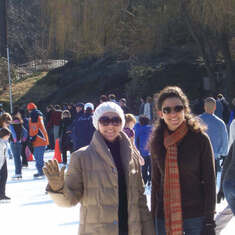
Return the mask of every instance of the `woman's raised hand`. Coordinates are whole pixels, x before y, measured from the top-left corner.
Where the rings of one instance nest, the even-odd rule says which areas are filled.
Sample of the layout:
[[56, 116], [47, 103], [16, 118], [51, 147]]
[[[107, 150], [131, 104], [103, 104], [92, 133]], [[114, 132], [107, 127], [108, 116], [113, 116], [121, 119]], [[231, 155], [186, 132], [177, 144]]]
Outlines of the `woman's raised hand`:
[[43, 171], [46, 176], [48, 179], [48, 183], [52, 190], [53, 191], [59, 191], [63, 189], [64, 185], [64, 176], [65, 166], [62, 167], [61, 170], [59, 169], [58, 162], [55, 160], [48, 160], [50, 161], [46, 162], [44, 168], [43, 166]]

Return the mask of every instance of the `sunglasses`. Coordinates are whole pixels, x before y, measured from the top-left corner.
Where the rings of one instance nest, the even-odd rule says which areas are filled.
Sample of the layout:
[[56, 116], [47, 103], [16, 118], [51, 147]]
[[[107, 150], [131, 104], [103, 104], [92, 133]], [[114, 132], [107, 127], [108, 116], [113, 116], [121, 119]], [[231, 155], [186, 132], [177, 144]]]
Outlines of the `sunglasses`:
[[112, 124], [114, 126], [119, 126], [122, 122], [121, 118], [117, 116], [115, 117], [109, 118], [111, 117], [106, 116], [102, 116], [99, 120], [99, 123], [104, 126], [109, 126], [107, 125]]
[[184, 106], [182, 105], [177, 105], [173, 107], [167, 107], [169, 106], [162, 108], [162, 112], [165, 114], [169, 114], [173, 112], [173, 111], [177, 113], [181, 112], [184, 108]]

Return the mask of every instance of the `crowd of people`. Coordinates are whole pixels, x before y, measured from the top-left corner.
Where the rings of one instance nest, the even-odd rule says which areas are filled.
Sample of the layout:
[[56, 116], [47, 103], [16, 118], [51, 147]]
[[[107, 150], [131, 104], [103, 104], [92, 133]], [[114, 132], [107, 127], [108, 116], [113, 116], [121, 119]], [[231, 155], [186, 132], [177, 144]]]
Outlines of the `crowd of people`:
[[[178, 87], [165, 87], [154, 98], [154, 102], [151, 96], [140, 99], [139, 113], [135, 115], [131, 113], [125, 98], [118, 100], [114, 94], [100, 96], [97, 108], [91, 103], [83, 103], [56, 105], [48, 105], [44, 115], [33, 102], [27, 104], [27, 112], [15, 107], [13, 115], [3, 111], [0, 117], [0, 200], [11, 200], [6, 194], [7, 168], [7, 157], [13, 157], [15, 166], [15, 174], [12, 179], [22, 179], [22, 167], [28, 167], [27, 157], [29, 153], [33, 153], [35, 159], [36, 173], [32, 176], [36, 178], [46, 176], [48, 180], [47, 191], [57, 205], [69, 207], [81, 202], [79, 234], [104, 234], [125, 235], [129, 234], [192, 235], [208, 235], [219, 234], [235, 213], [234, 173], [235, 169], [235, 149], [234, 145], [235, 135], [235, 98], [230, 106], [222, 94], [215, 97], [207, 97], [191, 106], [186, 94]], [[222, 178], [217, 198], [218, 202], [225, 197], [229, 206], [215, 218], [217, 173], [222, 171]], [[59, 142], [64, 167], [59, 166], [57, 160], [50, 160], [44, 164], [44, 152], [54, 150], [56, 142]], [[145, 188], [149, 188], [151, 192], [151, 211], [147, 206]], [[70, 158], [66, 155], [71, 152]]]

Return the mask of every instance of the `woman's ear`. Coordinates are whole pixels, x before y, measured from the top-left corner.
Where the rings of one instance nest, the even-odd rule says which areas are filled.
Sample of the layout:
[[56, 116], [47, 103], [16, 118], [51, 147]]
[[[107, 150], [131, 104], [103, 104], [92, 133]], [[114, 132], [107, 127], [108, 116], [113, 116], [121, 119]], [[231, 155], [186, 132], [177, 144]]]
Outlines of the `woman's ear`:
[[163, 119], [163, 115], [162, 111], [157, 111], [157, 115], [162, 119]]

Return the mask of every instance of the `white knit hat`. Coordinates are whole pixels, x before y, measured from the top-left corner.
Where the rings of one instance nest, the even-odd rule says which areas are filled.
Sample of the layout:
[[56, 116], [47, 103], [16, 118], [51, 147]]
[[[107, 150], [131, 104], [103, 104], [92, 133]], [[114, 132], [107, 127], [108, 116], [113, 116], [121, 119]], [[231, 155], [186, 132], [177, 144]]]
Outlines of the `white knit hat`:
[[94, 105], [91, 103], [87, 103], [84, 105], [84, 109], [85, 111], [88, 107], [89, 108], [93, 111], [94, 109]]
[[124, 128], [125, 124], [125, 118], [124, 113], [121, 107], [117, 104], [113, 102], [103, 102], [96, 108], [94, 113], [93, 116], [93, 123], [94, 127], [98, 130], [98, 122], [100, 118], [101, 117], [102, 117], [104, 113], [111, 112], [115, 113], [121, 118], [122, 122], [122, 129]]

